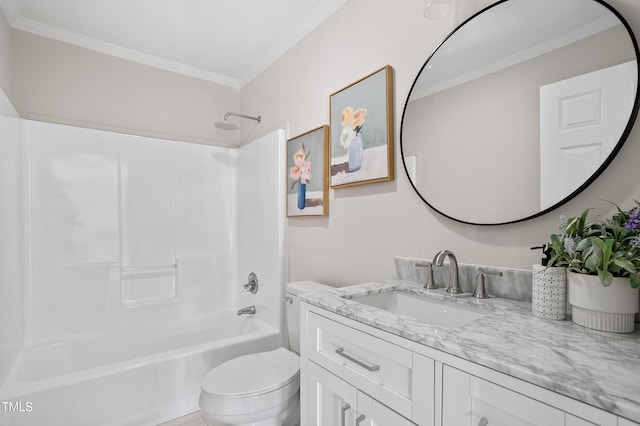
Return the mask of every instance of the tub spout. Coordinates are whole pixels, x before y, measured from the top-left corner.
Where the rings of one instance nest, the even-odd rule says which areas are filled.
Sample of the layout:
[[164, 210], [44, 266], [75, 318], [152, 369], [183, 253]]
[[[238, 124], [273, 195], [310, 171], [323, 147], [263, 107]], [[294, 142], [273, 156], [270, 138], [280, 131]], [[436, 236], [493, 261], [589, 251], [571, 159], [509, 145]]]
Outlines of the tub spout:
[[251, 305], [251, 306], [240, 309], [237, 313], [238, 316], [248, 314], [254, 314], [256, 313], [256, 309], [254, 305]]

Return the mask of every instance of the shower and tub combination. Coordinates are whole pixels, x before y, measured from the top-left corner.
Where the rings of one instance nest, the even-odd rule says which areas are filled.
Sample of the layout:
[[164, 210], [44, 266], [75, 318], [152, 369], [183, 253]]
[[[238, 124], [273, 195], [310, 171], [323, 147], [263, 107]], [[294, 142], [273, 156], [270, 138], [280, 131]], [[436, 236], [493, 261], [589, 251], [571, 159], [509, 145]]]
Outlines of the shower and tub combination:
[[[22, 217], [23, 283], [15, 282], [23, 305], [18, 307], [23, 339], [15, 355], [0, 357], [0, 398], [9, 409], [0, 409], [1, 425], [63, 424], [68, 425], [154, 425], [197, 410], [202, 380], [210, 369], [240, 355], [279, 348], [284, 274], [283, 256], [284, 238], [283, 188], [284, 132], [279, 130], [237, 149], [191, 144], [43, 123], [19, 119], [22, 172], [19, 184], [24, 201], [18, 210]], [[254, 294], [244, 290], [243, 283], [252, 270], [260, 276], [260, 291]], [[237, 315], [239, 309], [254, 305], [256, 314]]]

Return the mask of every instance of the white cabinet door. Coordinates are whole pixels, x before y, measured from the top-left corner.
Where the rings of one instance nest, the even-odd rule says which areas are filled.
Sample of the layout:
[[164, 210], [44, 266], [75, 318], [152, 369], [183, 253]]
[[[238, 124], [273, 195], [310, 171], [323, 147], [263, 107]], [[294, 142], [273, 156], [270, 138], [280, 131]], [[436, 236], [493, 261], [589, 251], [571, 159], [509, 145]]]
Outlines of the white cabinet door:
[[640, 424], [636, 423], [633, 422], [623, 418], [618, 418], [618, 426], [640, 426]]
[[333, 425], [337, 426], [354, 425], [356, 417], [356, 388], [311, 361], [307, 361], [307, 386], [303, 391], [309, 392], [308, 403], [308, 420], [302, 424], [309, 425], [320, 426]]
[[308, 361], [307, 375], [308, 385], [306, 389], [309, 393], [308, 401], [310, 405], [308, 419], [303, 424], [307, 425], [324, 426], [409, 426], [414, 425], [410, 421], [383, 404], [311, 361]]
[[518, 393], [445, 365], [443, 375], [443, 403], [442, 422], [443, 426], [536, 426], [565, 426], [565, 414], [566, 413]]

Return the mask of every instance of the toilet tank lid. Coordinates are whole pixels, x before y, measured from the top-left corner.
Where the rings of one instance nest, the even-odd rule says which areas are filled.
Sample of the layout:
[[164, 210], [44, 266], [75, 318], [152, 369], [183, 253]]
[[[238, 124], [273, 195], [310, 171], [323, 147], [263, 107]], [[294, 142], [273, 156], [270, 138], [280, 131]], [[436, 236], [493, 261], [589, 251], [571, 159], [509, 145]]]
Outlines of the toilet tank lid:
[[327, 285], [318, 283], [313, 281], [298, 281], [287, 284], [286, 292], [294, 295], [298, 295], [311, 292], [325, 290], [332, 288], [332, 287]]

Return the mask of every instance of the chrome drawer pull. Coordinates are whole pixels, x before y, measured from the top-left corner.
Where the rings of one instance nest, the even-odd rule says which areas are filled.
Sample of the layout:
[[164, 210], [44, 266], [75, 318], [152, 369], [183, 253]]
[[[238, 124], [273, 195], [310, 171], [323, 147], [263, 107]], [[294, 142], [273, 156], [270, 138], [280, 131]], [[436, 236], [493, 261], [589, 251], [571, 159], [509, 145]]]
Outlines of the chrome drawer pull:
[[341, 409], [341, 426], [345, 426], [346, 423], [345, 422], [346, 411], [347, 411], [351, 408], [350, 405], [351, 404], [346, 403]]
[[359, 426], [361, 422], [365, 420], [365, 415], [363, 414], [359, 416], [356, 419], [355, 425], [358, 426]]
[[487, 426], [488, 424], [488, 420], [484, 417], [482, 417], [479, 422], [478, 425], [479, 426]]
[[380, 369], [379, 365], [368, 365], [365, 363], [351, 356], [344, 352], [344, 347], [339, 348], [334, 351], [339, 355], [366, 369], [369, 371], [377, 371]]

